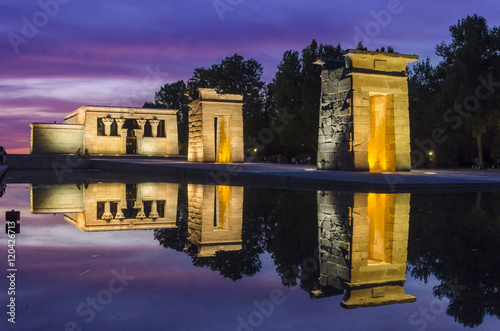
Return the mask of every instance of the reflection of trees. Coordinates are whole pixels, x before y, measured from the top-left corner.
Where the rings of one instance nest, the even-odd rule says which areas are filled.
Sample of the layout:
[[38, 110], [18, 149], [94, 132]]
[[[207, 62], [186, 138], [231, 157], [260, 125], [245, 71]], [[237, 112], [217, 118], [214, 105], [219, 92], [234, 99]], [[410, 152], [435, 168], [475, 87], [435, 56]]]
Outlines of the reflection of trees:
[[214, 271], [218, 271], [222, 276], [235, 280], [254, 275], [260, 270], [262, 264], [259, 256], [265, 251], [271, 252], [284, 286], [297, 286], [299, 278], [301, 287], [309, 291], [316, 288], [319, 272], [316, 256], [317, 240], [317, 217], [316, 192], [282, 191], [268, 190], [246, 189], [244, 193], [244, 210], [242, 232], [242, 249], [238, 251], [220, 251], [210, 257], [197, 257], [196, 247], [189, 247], [187, 239], [188, 227], [188, 217], [187, 190], [185, 186], [180, 186], [176, 229], [159, 229], [154, 231], [154, 238], [164, 247], [179, 251], [186, 251], [191, 257], [194, 265], [198, 266], [207, 267]]
[[[214, 271], [219, 271], [222, 276], [235, 280], [241, 279], [244, 276], [251, 276], [256, 274], [261, 268], [261, 262], [259, 256], [265, 249], [266, 241], [266, 233], [270, 232], [268, 227], [271, 210], [266, 204], [259, 192], [249, 192], [250, 198], [245, 191], [245, 200], [251, 203], [244, 206], [245, 213], [243, 221], [242, 234], [242, 249], [238, 251], [218, 251], [215, 256], [207, 257], [197, 257], [196, 247], [188, 246], [188, 212], [187, 189], [184, 185], [179, 188], [179, 197], [176, 229], [160, 229], [154, 231], [154, 238], [159, 241], [161, 246], [178, 251], [186, 251], [192, 258], [193, 265], [203, 267], [207, 267]], [[257, 203], [259, 206], [253, 205]]]
[[318, 234], [316, 192], [307, 192], [281, 191], [273, 195], [277, 205], [276, 206], [273, 213], [275, 224], [272, 240], [268, 246], [276, 265], [277, 271], [281, 278], [285, 286], [296, 286], [300, 278], [300, 287], [309, 292], [317, 288], [319, 273], [319, 268], [317, 258]]
[[1, 178], [0, 179], [0, 199], [5, 193], [6, 189], [6, 185], [5, 176]]
[[253, 276], [261, 269], [261, 262], [258, 253], [253, 248], [255, 247], [249, 247], [244, 244], [242, 250], [236, 251], [217, 251], [214, 257], [199, 257], [195, 254], [192, 254], [193, 265], [203, 267], [208, 267], [213, 271], [218, 271], [223, 277], [231, 279], [235, 281], [240, 279], [244, 276]]
[[154, 230], [154, 239], [158, 241], [161, 246], [175, 250], [181, 252], [187, 247], [188, 219], [187, 190], [186, 186], [180, 186], [178, 195], [177, 214], [176, 222], [177, 228], [167, 229], [158, 229]]
[[[433, 275], [441, 283], [434, 287], [434, 296], [450, 299], [446, 313], [465, 326], [472, 327], [480, 325], [486, 315], [500, 317], [500, 258], [497, 253], [500, 249], [500, 213], [500, 193], [479, 193], [474, 196], [466, 194], [428, 195], [413, 194], [411, 199], [410, 230], [408, 245], [408, 267], [411, 271], [412, 276], [426, 282]], [[261, 269], [260, 253], [270, 252], [284, 286], [297, 286], [300, 282], [300, 287], [309, 292], [318, 288], [319, 269], [317, 259], [318, 234], [316, 192], [246, 189], [244, 193], [242, 240], [242, 249], [238, 251], [221, 251], [210, 257], [199, 257], [189, 248], [187, 239], [188, 215], [186, 187], [181, 187], [179, 194], [177, 228], [155, 230], [154, 237], [163, 247], [190, 253], [194, 265], [207, 267], [234, 281], [255, 274]]]
[[500, 249], [500, 227], [499, 206], [495, 203], [500, 197], [499, 193], [477, 193], [475, 198], [469, 194], [457, 194], [425, 196], [413, 194], [412, 199], [412, 207], [410, 221], [410, 232], [408, 250], [408, 263], [413, 276], [426, 282], [432, 274], [442, 283], [434, 288], [434, 295], [440, 298], [447, 298], [451, 300], [446, 313], [465, 326], [472, 327], [480, 325], [486, 315], [500, 317], [500, 259], [497, 253]]

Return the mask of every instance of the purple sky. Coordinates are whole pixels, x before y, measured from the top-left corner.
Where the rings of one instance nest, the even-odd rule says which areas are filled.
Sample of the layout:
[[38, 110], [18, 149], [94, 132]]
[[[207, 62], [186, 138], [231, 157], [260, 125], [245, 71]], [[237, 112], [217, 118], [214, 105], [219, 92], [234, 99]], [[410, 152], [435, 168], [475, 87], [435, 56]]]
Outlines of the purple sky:
[[467, 15], [476, 13], [486, 18], [490, 26], [500, 26], [500, 2], [491, 0], [478, 2], [457, 0], [432, 1], [428, 0], [346, 1], [319, 0], [315, 1], [209, 0], [132, 1], [60, 0], [4, 0], [0, 5], [0, 99], [0, 143], [11, 152], [29, 153], [30, 122], [62, 122], [64, 115], [83, 105], [142, 106], [143, 102], [153, 100], [155, 92], [161, 85], [181, 79], [187, 81], [195, 68], [219, 63], [223, 57], [237, 53], [247, 58], [254, 58], [264, 66], [264, 80], [271, 81], [284, 51], [290, 49], [301, 50], [315, 38], [321, 43], [341, 44], [344, 48], [353, 47], [361, 38], [368, 49], [373, 50], [382, 46], [391, 45], [399, 52], [419, 55], [422, 60], [429, 56], [436, 63], [439, 59], [433, 54], [436, 44], [449, 41], [448, 27]]

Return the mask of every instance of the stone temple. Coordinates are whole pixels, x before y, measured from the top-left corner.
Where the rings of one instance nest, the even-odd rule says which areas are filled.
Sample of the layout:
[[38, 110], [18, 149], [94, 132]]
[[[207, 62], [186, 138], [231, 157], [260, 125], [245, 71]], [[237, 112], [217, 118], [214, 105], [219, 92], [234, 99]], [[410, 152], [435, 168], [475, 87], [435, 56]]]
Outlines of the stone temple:
[[377, 172], [406, 171], [411, 170], [408, 98], [408, 89], [406, 65], [417, 60], [419, 56], [356, 50], [348, 50], [343, 60], [319, 59], [314, 63], [322, 66], [321, 77], [322, 81], [320, 106], [317, 167], [321, 169], [354, 170]]
[[131, 154], [165, 156], [179, 155], [177, 123], [177, 110], [94, 106], [84, 106], [66, 115], [63, 124], [31, 123], [31, 139], [30, 154], [69, 154], [76, 153], [79, 148], [83, 154], [86, 148], [92, 155], [122, 155]]

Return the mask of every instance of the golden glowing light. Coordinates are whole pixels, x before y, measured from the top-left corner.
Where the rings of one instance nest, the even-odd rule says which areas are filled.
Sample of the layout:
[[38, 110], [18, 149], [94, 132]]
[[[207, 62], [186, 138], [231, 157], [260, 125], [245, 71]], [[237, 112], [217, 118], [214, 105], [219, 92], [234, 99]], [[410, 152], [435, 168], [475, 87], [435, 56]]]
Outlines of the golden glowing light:
[[367, 211], [367, 215], [369, 219], [369, 264], [391, 263], [391, 258], [390, 241], [392, 238], [391, 219], [394, 219], [395, 198], [394, 194], [382, 194], [370, 193], [368, 196]]
[[222, 229], [226, 228], [228, 225], [227, 221], [229, 216], [229, 205], [231, 193], [231, 188], [228, 186], [217, 186], [217, 195], [218, 199], [217, 203], [218, 211], [216, 216], [217, 218], [217, 228]]
[[392, 105], [392, 95], [375, 95], [369, 97], [370, 103], [370, 138], [367, 145], [368, 153], [368, 161], [371, 172], [395, 171], [395, 148], [394, 125], [394, 119]]
[[218, 117], [219, 124], [218, 127], [219, 143], [217, 157], [217, 163], [227, 163], [231, 162], [231, 151], [230, 144], [229, 133], [226, 127], [226, 122], [223, 115], [222, 117]]
[[344, 300], [341, 304], [342, 307], [350, 309], [360, 307], [367, 307], [417, 301], [415, 297], [405, 293], [404, 286], [406, 275], [406, 271], [410, 201], [410, 194], [402, 194], [354, 193], [353, 222], [352, 232], [350, 278], [346, 280], [347, 287], [344, 293]]

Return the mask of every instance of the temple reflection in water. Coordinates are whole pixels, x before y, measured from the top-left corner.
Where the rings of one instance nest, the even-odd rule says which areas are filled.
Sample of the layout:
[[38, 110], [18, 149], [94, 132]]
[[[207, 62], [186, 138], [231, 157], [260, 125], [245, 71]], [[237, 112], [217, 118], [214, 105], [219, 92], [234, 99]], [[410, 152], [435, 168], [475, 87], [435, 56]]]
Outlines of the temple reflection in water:
[[[180, 249], [199, 259], [212, 258], [221, 253], [242, 253], [244, 187], [195, 184], [187, 184], [187, 207], [179, 198], [179, 184], [165, 183], [94, 183], [90, 184], [65, 184], [50, 186], [31, 186], [31, 204], [33, 213], [63, 213], [66, 221], [85, 231], [100, 231], [146, 229], [169, 229], [183, 238], [184, 245]], [[347, 309], [417, 301], [415, 297], [405, 293], [404, 288], [406, 269], [409, 222], [410, 194], [391, 194], [318, 191], [316, 195], [319, 256], [319, 277], [311, 293], [315, 298], [343, 294], [344, 299], [341, 306]], [[166, 237], [165, 247], [170, 247], [168, 241], [176, 236]], [[155, 238], [162, 235], [155, 232]]]
[[[92, 184], [64, 184], [60, 185], [31, 187], [31, 213], [63, 213], [66, 221], [85, 231], [98, 231], [177, 228], [179, 184], [163, 183], [140, 183], [136, 184], [114, 183], [96, 183]], [[189, 251], [195, 251], [198, 257], [214, 256], [217, 251], [236, 251], [241, 249], [241, 238], [243, 214], [243, 187], [236, 187], [194, 184], [188, 184], [188, 210], [189, 214], [188, 233]]]
[[33, 213], [63, 213], [66, 221], [85, 231], [99, 231], [145, 229], [171, 228], [176, 226], [178, 195], [178, 184], [164, 183], [142, 183], [136, 184], [114, 183], [96, 183], [92, 184], [68, 184], [49, 186], [31, 187], [31, 204]]
[[345, 308], [369, 307], [397, 303], [415, 302], [416, 298], [405, 293], [403, 286], [405, 282], [406, 272], [408, 234], [409, 228], [410, 194], [386, 194], [319, 191], [317, 195], [319, 236], [320, 289], [312, 294], [319, 297], [344, 293], [344, 301], [340, 304]]

